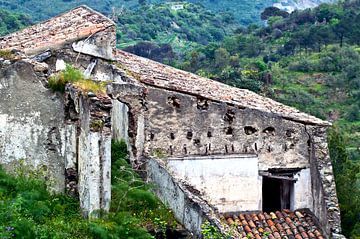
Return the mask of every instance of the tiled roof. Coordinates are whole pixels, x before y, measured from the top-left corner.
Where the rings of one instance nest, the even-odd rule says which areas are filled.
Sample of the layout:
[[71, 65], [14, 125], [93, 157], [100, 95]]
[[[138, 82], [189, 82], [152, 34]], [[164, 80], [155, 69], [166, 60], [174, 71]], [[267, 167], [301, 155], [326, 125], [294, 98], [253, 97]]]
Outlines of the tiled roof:
[[294, 212], [287, 210], [283, 210], [272, 213], [248, 213], [250, 214], [242, 213], [222, 216], [222, 220], [232, 228], [236, 238], [253, 238], [260, 239], [264, 238], [273, 239], [320, 239], [324, 239], [321, 229], [317, 226], [313, 215], [303, 210], [299, 210]]
[[14, 49], [21, 50], [28, 54], [30, 54], [51, 48], [60, 46], [68, 42], [72, 42], [75, 40], [85, 38], [93, 34], [115, 25], [111, 20], [99, 13], [85, 6], [80, 6], [68, 12], [45, 21], [25, 29], [0, 38], [0, 49]]
[[216, 81], [201, 77], [191, 73], [176, 69], [172, 67], [141, 57], [120, 50], [116, 50], [115, 57], [120, 65], [136, 75], [139, 80], [144, 83], [150, 85], [200, 96], [217, 101], [225, 102], [244, 107], [255, 109], [266, 112], [273, 113], [281, 117], [292, 120], [309, 124], [326, 125], [332, 125], [328, 122], [322, 120], [310, 115], [303, 113], [296, 109], [285, 105], [268, 98], [264, 97], [245, 89], [241, 89], [229, 86]]

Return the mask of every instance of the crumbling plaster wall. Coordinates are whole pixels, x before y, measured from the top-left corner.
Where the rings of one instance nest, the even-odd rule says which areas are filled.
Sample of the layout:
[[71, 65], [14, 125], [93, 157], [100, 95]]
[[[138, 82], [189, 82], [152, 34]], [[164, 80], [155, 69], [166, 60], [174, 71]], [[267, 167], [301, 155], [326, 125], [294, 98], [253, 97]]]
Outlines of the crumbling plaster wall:
[[[97, 216], [93, 213], [100, 209], [109, 210], [111, 197], [111, 121], [110, 114], [112, 107], [112, 103], [109, 97], [84, 92], [72, 86], [67, 86], [65, 94], [66, 123], [75, 125], [76, 151], [76, 156], [73, 163], [66, 165], [67, 177], [71, 172], [75, 172], [75, 177], [67, 181], [67, 187], [72, 191], [78, 192], [80, 200], [80, 206], [85, 217]], [[77, 187], [73, 190], [72, 186]]]
[[64, 158], [66, 148], [65, 143], [66, 130], [63, 123], [64, 119], [63, 103], [61, 99], [44, 86], [44, 82], [37, 76], [32, 65], [23, 61], [19, 61], [10, 65], [0, 66], [0, 155], [0, 163], [9, 170], [13, 170], [19, 164], [21, 159], [30, 167], [45, 170], [49, 184], [54, 191], [63, 191], [64, 187], [64, 168], [65, 163]]
[[[34, 59], [24, 58], [20, 60], [1, 65], [0, 76], [0, 92], [1, 96], [0, 107], [0, 163], [11, 172], [21, 159], [33, 169], [44, 171], [50, 186], [56, 191], [61, 192], [65, 191], [73, 196], [79, 196], [84, 215], [89, 216], [93, 212], [100, 209], [108, 210], [110, 206], [111, 192], [111, 117], [112, 101], [107, 95], [103, 96], [81, 90], [71, 86], [67, 86], [65, 94], [54, 93], [46, 87], [47, 79], [50, 74], [57, 71], [56, 64], [59, 60], [71, 63], [85, 71], [94, 61], [99, 62], [98, 58], [73, 52], [70, 46], [59, 50], [50, 50], [35, 56]], [[100, 65], [99, 69], [106, 69], [109, 73], [109, 66]]]
[[[150, 157], [156, 157], [164, 160], [168, 157], [179, 157], [195, 155], [222, 155], [252, 153], [258, 155], [259, 161], [259, 170], [267, 170], [271, 168], [301, 168], [300, 174], [295, 176], [300, 182], [293, 189], [300, 193], [295, 192], [294, 207], [305, 207], [311, 209], [328, 231], [340, 232], [340, 219], [334, 180], [326, 140], [326, 127], [306, 125], [254, 110], [246, 109], [204, 99], [198, 97], [148, 86], [146, 93], [146, 101], [145, 140], [144, 155]], [[307, 196], [301, 196], [302, 191]]]
[[187, 186], [186, 182], [182, 182], [179, 178], [174, 177], [168, 170], [161, 160], [153, 159], [150, 158], [146, 160], [147, 170], [147, 181], [156, 184], [155, 191], [164, 204], [172, 209], [177, 220], [183, 224], [185, 228], [189, 230], [194, 236], [194, 238], [201, 238], [201, 226], [205, 221], [209, 221], [213, 225], [214, 225], [223, 233], [225, 232], [223, 226], [220, 222], [213, 208], [205, 201], [200, 197], [192, 193], [192, 188]]
[[172, 91], [149, 87], [146, 97], [148, 111], [145, 126], [145, 155], [154, 156], [159, 153], [167, 157], [174, 157], [190, 155], [239, 154], [257, 154], [259, 158], [259, 170], [266, 170], [270, 168], [309, 168], [309, 137], [303, 124], [287, 120], [255, 110], [241, 108], [223, 103], [208, 100]]
[[226, 156], [206, 156], [200, 157], [192, 156], [184, 158], [170, 158], [166, 159], [166, 166], [170, 173], [181, 179], [193, 187], [195, 192], [202, 196], [202, 198], [218, 209], [222, 213], [227, 212], [250, 211], [262, 211], [262, 178], [258, 172], [258, 159], [256, 155], [228, 155]]

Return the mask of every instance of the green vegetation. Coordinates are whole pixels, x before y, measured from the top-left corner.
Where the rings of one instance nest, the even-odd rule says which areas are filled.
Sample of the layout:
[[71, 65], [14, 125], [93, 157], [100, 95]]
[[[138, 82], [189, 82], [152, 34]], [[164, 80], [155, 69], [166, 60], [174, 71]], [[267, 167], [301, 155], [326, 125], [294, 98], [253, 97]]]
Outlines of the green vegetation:
[[[118, 27], [117, 37], [118, 41], [118, 47], [142, 56], [156, 60], [169, 62], [178, 56], [183, 54], [182, 52], [193, 48], [199, 45], [205, 45], [211, 42], [221, 41], [227, 35], [239, 26], [233, 16], [229, 13], [215, 14], [207, 10], [202, 6], [184, 2], [182, 3], [168, 3], [164, 4], [148, 5], [132, 10], [125, 10], [117, 16], [116, 20]], [[174, 9], [177, 5], [180, 9]]]
[[48, 86], [54, 91], [64, 92], [65, 91], [65, 87], [67, 83], [71, 83], [74, 85], [87, 92], [91, 92], [99, 94], [105, 94], [106, 92], [106, 82], [96, 82], [90, 79], [85, 79], [85, 77], [81, 71], [70, 65], [66, 65], [66, 69], [50, 77], [48, 82]]
[[[35, 0], [0, 0], [0, 8], [28, 14], [32, 16], [34, 20], [38, 21], [40, 20], [44, 20], [73, 8], [82, 4], [85, 4], [106, 15], [111, 16], [114, 14], [121, 14], [124, 9], [133, 9], [154, 4], [170, 2], [175, 2], [168, 0], [109, 0], [105, 1], [89, 0], [54, 0], [50, 2], [49, 1]], [[254, 23], [260, 23], [260, 12], [265, 8], [272, 5], [276, 0], [221, 0], [190, 0], [185, 2], [189, 2], [203, 5], [208, 9], [217, 14], [230, 11], [234, 12], [236, 18], [242, 25], [246, 25]]]
[[0, 58], [3, 58], [8, 60], [12, 60], [14, 59], [14, 55], [11, 51], [7, 50], [0, 50]]
[[336, 183], [342, 219], [342, 227], [348, 238], [360, 238], [360, 222], [359, 218], [360, 214], [360, 189], [359, 185], [360, 181], [360, 165], [357, 163], [350, 160], [350, 156], [346, 149], [346, 142], [337, 128], [335, 127], [330, 131], [329, 136], [330, 155], [332, 160]]
[[50, 194], [46, 188], [45, 177], [40, 173], [30, 173], [21, 166], [16, 170], [17, 176], [9, 175], [0, 168], [0, 238], [22, 238], [26, 239], [41, 238], [94, 238], [98, 239], [121, 238], [134, 238], [139, 239], [154, 238], [146, 230], [150, 230], [154, 233], [164, 231], [167, 227], [173, 228], [176, 223], [170, 211], [162, 205], [156, 197], [149, 191], [150, 186], [145, 184], [131, 168], [127, 162], [127, 145], [122, 142], [114, 142], [112, 146], [112, 192], [113, 196], [111, 208], [109, 213], [99, 212], [99, 219], [86, 220], [81, 217], [78, 200], [63, 194]]
[[0, 36], [5, 35], [9, 33], [23, 28], [33, 23], [31, 21], [29, 16], [19, 13], [10, 12], [0, 8]]
[[[259, 27], [250, 26], [230, 36], [226, 36], [223, 41], [196, 48], [187, 53], [184, 57], [175, 63], [177, 67], [241, 88], [246, 88], [327, 120], [333, 121], [339, 131], [343, 132], [340, 146], [331, 138], [330, 148], [336, 164], [335, 174], [338, 185], [340, 205], [342, 211], [344, 234], [349, 237], [355, 238], [359, 235], [360, 209], [355, 205], [359, 204], [360, 174], [359, 168], [360, 160], [360, 53], [359, 49], [360, 29], [356, 19], [360, 19], [360, 0], [355, 0], [332, 5], [324, 4], [311, 10], [297, 11], [289, 15], [277, 10], [272, 11], [267, 9], [262, 15], [264, 19], [268, 19], [269, 26]], [[342, 154], [336, 154], [337, 150], [342, 150]]]

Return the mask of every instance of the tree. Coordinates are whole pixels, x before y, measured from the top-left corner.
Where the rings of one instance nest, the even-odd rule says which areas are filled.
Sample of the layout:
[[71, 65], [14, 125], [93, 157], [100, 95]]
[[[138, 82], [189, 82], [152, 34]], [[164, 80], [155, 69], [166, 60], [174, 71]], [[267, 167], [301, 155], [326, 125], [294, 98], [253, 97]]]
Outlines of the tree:
[[216, 50], [215, 51], [215, 66], [218, 68], [222, 68], [229, 64], [230, 55], [229, 54], [225, 48], [224, 48], [221, 47]]
[[289, 13], [278, 8], [272, 6], [264, 9], [264, 10], [261, 14], [261, 18], [262, 20], [266, 20], [270, 17], [278, 16], [284, 18], [288, 17], [289, 15]]
[[349, 155], [346, 148], [346, 143], [343, 137], [338, 128], [334, 127], [329, 133], [329, 139], [328, 137], [330, 154], [333, 166], [334, 175], [335, 175], [336, 186], [339, 202], [341, 213], [341, 218], [343, 233], [348, 237], [351, 235], [352, 231], [359, 227], [360, 209], [360, 188], [358, 184], [360, 172], [360, 167], [359, 163], [354, 162], [349, 159]]

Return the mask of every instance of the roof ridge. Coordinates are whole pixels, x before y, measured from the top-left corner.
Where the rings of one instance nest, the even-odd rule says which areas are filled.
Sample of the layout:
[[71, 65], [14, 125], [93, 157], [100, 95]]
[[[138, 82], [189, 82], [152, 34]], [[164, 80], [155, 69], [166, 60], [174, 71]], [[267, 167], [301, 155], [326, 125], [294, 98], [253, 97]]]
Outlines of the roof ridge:
[[104, 31], [111, 27], [115, 27], [116, 25], [111, 19], [85, 5], [80, 5], [68, 11], [20, 30], [6, 35], [0, 38], [0, 49], [15, 49], [23, 51], [27, 54], [33, 54], [38, 52], [47, 48], [56, 48], [73, 41], [75, 41], [86, 38], [98, 32]]
[[76, 7], [75, 7], [68, 11], [63, 13], [64, 14], [68, 12], [70, 12], [74, 10], [79, 8], [83, 8], [102, 17], [106, 19], [114, 25], [116, 26], [116, 23], [111, 19], [105, 15], [98, 11], [97, 11], [90, 7], [84, 4], [83, 4], [81, 5], [80, 5]]

